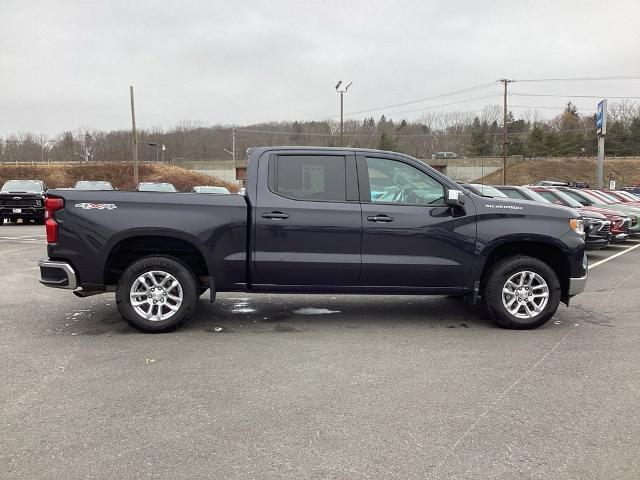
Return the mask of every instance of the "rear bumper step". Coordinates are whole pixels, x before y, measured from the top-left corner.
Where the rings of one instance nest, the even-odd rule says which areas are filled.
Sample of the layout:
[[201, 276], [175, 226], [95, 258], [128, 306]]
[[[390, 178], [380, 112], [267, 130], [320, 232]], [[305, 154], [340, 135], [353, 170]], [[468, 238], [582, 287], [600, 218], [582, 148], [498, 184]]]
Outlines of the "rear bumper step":
[[48, 287], [68, 289], [74, 290], [78, 288], [77, 277], [76, 273], [72, 266], [65, 262], [49, 260], [49, 258], [45, 258], [38, 261], [38, 265], [41, 273], [40, 283]]

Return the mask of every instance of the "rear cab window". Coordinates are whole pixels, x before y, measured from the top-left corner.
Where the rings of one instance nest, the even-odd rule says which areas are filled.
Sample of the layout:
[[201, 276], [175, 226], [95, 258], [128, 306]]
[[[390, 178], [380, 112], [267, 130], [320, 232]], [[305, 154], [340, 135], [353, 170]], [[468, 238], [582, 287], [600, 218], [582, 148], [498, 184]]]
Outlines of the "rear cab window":
[[269, 186], [271, 191], [280, 196], [295, 200], [314, 201], [343, 202], [347, 201], [347, 190], [346, 157], [342, 155], [277, 155], [271, 161], [269, 167]]

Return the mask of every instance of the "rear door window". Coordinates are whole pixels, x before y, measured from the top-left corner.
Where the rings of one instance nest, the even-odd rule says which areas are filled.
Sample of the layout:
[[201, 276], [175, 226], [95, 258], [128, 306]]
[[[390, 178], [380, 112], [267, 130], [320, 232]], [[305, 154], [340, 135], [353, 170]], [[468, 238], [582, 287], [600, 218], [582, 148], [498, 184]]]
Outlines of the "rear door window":
[[271, 190], [278, 195], [292, 199], [310, 201], [325, 201], [342, 202], [346, 201], [346, 156], [320, 155], [278, 155], [273, 165], [275, 170], [271, 176]]

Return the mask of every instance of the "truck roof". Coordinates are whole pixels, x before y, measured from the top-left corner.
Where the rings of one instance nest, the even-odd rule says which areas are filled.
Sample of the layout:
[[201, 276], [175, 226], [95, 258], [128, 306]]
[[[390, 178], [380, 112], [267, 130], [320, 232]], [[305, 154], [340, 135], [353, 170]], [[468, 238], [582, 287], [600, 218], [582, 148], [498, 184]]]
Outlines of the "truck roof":
[[271, 150], [307, 151], [325, 151], [329, 152], [350, 151], [357, 153], [374, 153], [388, 155], [390, 154], [408, 158], [414, 158], [407, 154], [376, 149], [370, 149], [358, 147], [337, 147], [315, 146], [268, 146], [264, 147], [251, 147], [247, 149], [247, 155], [250, 156], [256, 153], [260, 153]]

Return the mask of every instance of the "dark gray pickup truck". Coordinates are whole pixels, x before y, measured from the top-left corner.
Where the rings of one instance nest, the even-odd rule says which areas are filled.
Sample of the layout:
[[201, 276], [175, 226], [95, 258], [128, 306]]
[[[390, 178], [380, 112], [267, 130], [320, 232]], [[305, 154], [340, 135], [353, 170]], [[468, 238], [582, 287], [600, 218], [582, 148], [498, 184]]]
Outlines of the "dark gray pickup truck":
[[184, 324], [196, 307], [198, 298], [209, 289], [211, 302], [217, 292], [234, 291], [298, 293], [431, 294], [463, 296], [473, 303], [481, 299], [492, 319], [503, 328], [533, 329], [547, 322], [559, 306], [584, 289], [587, 277], [583, 224], [580, 215], [572, 209], [526, 201], [483, 197], [470, 192], [418, 160], [402, 154], [371, 150], [327, 148], [272, 147], [249, 149], [246, 195], [58, 190], [49, 190], [46, 201], [48, 258], [39, 261], [42, 285], [72, 289], [79, 298], [113, 290], [121, 316], [135, 328], [149, 332], [167, 331]]
[[44, 204], [45, 194], [47, 188], [44, 182], [37, 180], [8, 180], [2, 187], [0, 191], [0, 227], [6, 219], [13, 223], [17, 223], [20, 219], [24, 222], [28, 220], [32, 221], [38, 224], [44, 224], [45, 216]]

